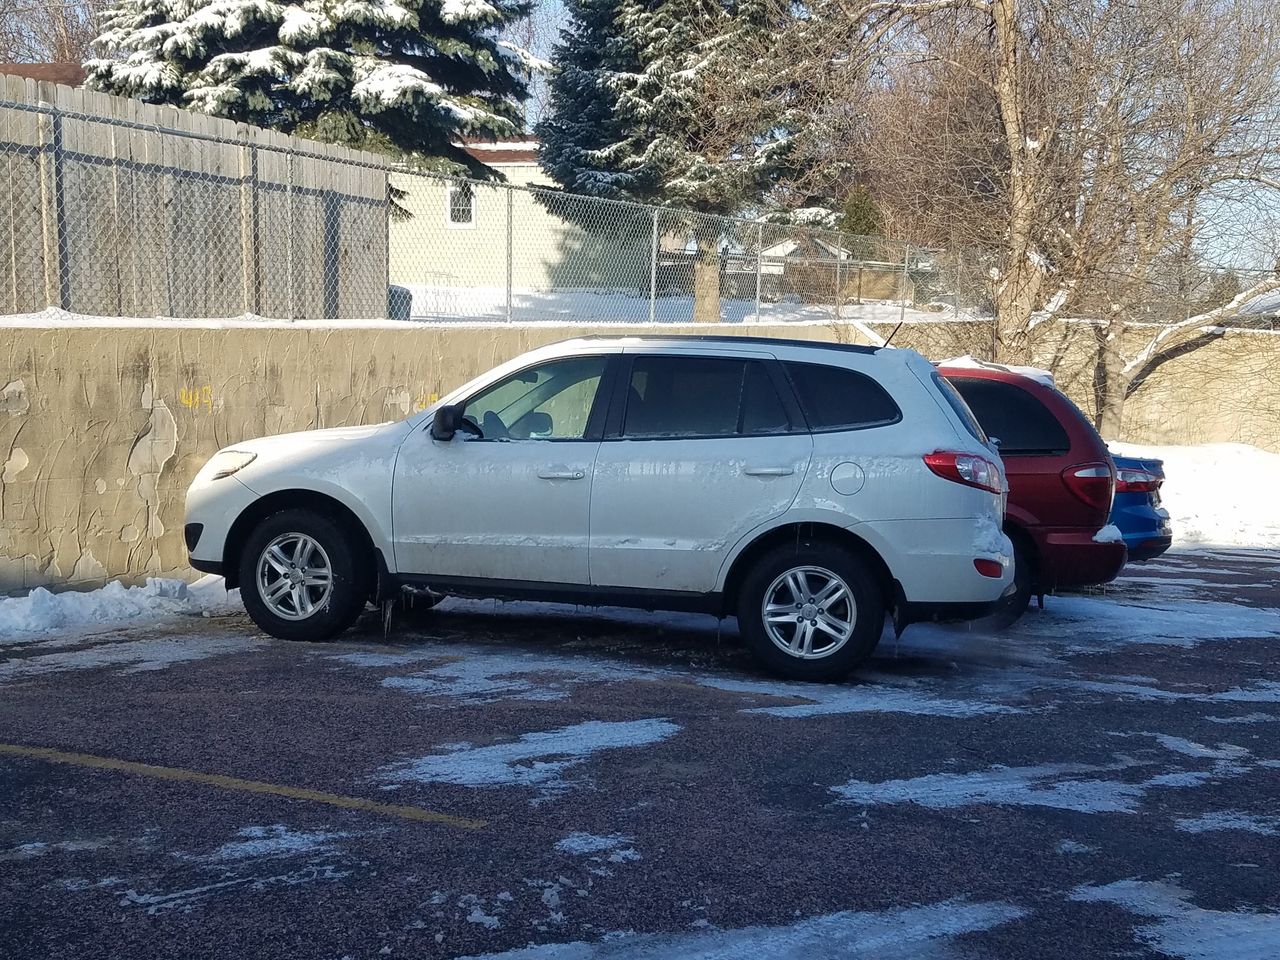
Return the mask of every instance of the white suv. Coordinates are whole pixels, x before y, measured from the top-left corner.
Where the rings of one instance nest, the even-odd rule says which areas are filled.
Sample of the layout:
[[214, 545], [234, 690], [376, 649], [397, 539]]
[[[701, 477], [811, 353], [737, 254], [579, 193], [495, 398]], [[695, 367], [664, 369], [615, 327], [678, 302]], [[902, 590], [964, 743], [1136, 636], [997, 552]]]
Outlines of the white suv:
[[389, 600], [406, 587], [429, 593], [693, 610], [737, 616], [745, 640], [765, 666], [790, 678], [841, 678], [873, 652], [889, 610], [898, 629], [913, 620], [981, 617], [1012, 587], [1011, 546], [1002, 533], [1004, 482], [1001, 464], [964, 403], [924, 359], [912, 351], [745, 337], [587, 337], [544, 347], [502, 365], [406, 420], [377, 426], [311, 431], [239, 443], [214, 455], [188, 490], [186, 537], [192, 565], [240, 586], [248, 613], [264, 631], [281, 638], [324, 640], [348, 628], [369, 601]]

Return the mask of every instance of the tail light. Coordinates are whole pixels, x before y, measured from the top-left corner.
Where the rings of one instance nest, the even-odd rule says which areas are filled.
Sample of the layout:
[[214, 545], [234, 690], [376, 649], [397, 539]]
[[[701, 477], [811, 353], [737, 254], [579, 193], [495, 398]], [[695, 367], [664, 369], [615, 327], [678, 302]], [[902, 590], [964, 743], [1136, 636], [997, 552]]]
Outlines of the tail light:
[[1121, 469], [1117, 471], [1116, 486], [1116, 492], [1153, 492], [1159, 489], [1164, 479], [1157, 475], [1143, 470], [1127, 469]]
[[990, 461], [980, 456], [967, 453], [944, 451], [937, 451], [923, 457], [925, 463], [934, 474], [951, 481], [997, 494], [1003, 493], [1003, 483], [999, 467]]
[[1082, 464], [1066, 468], [1061, 475], [1065, 485], [1078, 499], [1087, 505], [1103, 511], [1110, 511], [1115, 489], [1115, 482], [1112, 467], [1104, 462]]
[[984, 577], [998, 579], [1002, 577], [1004, 572], [1003, 566], [1000, 562], [988, 559], [977, 558], [973, 560], [974, 566], [978, 573]]

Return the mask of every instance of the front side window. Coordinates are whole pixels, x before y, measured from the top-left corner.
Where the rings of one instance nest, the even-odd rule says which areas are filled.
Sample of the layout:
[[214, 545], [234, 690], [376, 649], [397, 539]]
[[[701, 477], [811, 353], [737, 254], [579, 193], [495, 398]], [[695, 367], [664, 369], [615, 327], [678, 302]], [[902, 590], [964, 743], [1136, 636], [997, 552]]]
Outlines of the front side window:
[[951, 382], [974, 413], [987, 435], [1000, 440], [1000, 453], [1007, 455], [1052, 455], [1066, 453], [1070, 448], [1070, 440], [1056, 416], [1032, 393], [1015, 384], [982, 378], [949, 377]]
[[589, 420], [608, 358], [596, 356], [560, 359], [521, 371], [485, 389], [466, 401], [463, 416], [481, 429], [485, 440], [579, 440], [585, 438]]
[[632, 366], [622, 432], [625, 437], [638, 439], [726, 437], [790, 432], [791, 423], [764, 364], [753, 360], [675, 356], [636, 357]]
[[449, 186], [447, 192], [447, 222], [453, 226], [473, 226], [475, 222], [475, 192], [470, 183], [461, 183]]
[[889, 394], [873, 378], [849, 369], [822, 364], [788, 362], [783, 365], [793, 385], [810, 428], [816, 432], [859, 429], [896, 423], [902, 418], [901, 412]]

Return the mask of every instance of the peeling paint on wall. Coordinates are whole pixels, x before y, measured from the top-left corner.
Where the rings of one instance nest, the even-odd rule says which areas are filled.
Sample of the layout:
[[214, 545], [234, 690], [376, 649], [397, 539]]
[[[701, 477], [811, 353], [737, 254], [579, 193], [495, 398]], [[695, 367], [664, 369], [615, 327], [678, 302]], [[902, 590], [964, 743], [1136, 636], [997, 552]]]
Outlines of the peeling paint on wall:
[[0, 391], [0, 410], [7, 412], [12, 416], [16, 416], [26, 413], [30, 406], [26, 390], [25, 382], [21, 379], [15, 379], [8, 382]]
[[150, 384], [146, 384], [142, 394], [142, 407], [151, 412], [147, 428], [135, 442], [128, 456], [127, 467], [129, 473], [139, 478], [139, 493], [146, 507], [146, 533], [149, 539], [157, 539], [163, 535], [164, 527], [160, 517], [160, 479], [166, 465], [175, 455], [177, 447], [177, 427], [174, 417], [163, 399], [154, 398]]
[[30, 465], [29, 457], [21, 447], [14, 447], [4, 464], [3, 469], [0, 473], [0, 482], [8, 484], [16, 480], [18, 475]]

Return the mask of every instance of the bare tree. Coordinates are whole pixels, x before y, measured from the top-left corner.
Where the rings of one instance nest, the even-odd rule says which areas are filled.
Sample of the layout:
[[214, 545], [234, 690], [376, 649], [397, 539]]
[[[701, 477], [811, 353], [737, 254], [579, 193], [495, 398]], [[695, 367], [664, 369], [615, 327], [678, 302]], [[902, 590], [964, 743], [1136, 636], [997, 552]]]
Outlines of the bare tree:
[[1280, 9], [1275, 0], [1131, 0], [1085, 4], [1019, 0], [918, 0], [914, 2], [821, 0], [805, 30], [837, 38], [865, 68], [851, 93], [863, 98], [866, 136], [857, 146], [889, 233], [920, 242], [966, 247], [984, 266], [994, 318], [991, 355], [1002, 361], [1029, 362], [1046, 319], [1067, 317], [1088, 322], [1095, 334], [1098, 359], [1095, 387], [1103, 429], [1117, 429], [1125, 399], [1160, 365], [1214, 340], [1226, 322], [1259, 295], [1280, 286], [1275, 271], [1259, 273], [1215, 303], [1203, 303], [1203, 292], [1215, 284], [1203, 254], [1243, 219], [1244, 207], [1280, 184], [1275, 174], [1280, 93], [1280, 41], [1270, 27]]
[[15, 62], [38, 62], [81, 63], [87, 55], [89, 44], [95, 35], [94, 21], [107, 0], [0, 0], [0, 61]]

